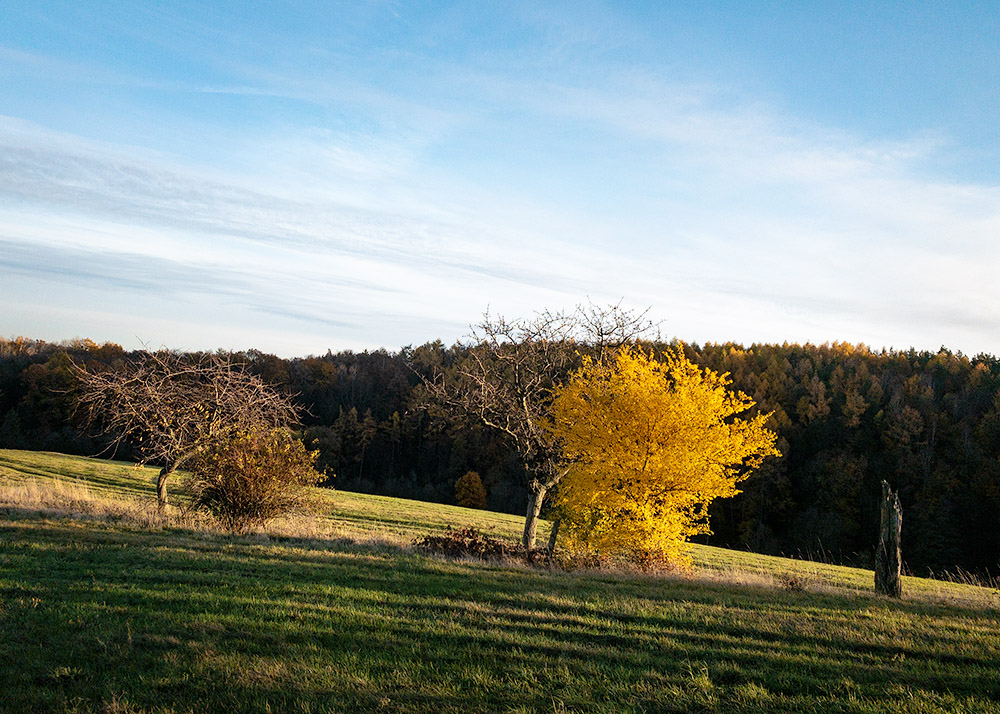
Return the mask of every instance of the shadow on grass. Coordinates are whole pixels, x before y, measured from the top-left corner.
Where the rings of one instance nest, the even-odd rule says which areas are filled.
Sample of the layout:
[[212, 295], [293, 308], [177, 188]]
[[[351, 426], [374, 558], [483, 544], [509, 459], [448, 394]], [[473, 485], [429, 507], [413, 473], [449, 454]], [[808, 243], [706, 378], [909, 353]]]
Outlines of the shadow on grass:
[[488, 711], [515, 708], [552, 710], [554, 701], [583, 708], [659, 709], [713, 692], [724, 699], [743, 685], [756, 685], [787, 702], [827, 701], [832, 711], [839, 697], [882, 698], [890, 685], [943, 696], [999, 698], [1000, 643], [993, 614], [868, 597], [786, 592], [769, 588], [641, 577], [568, 574], [434, 559], [382, 547], [305, 540], [223, 536], [175, 529], [153, 532], [124, 531], [92, 524], [24, 519], [0, 524], [0, 665], [0, 687], [13, 711], [60, 709], [98, 710], [114, 699], [141, 711], [302, 710], [307, 706], [338, 711]]

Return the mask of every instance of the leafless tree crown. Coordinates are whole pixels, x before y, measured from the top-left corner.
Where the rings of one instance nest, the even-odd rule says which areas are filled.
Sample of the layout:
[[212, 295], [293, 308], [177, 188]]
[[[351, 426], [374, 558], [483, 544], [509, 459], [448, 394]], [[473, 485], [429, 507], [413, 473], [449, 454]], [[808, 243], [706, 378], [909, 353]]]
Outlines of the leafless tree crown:
[[145, 351], [117, 369], [92, 372], [74, 365], [74, 372], [80, 383], [79, 402], [92, 423], [115, 438], [115, 444], [127, 441], [139, 452], [143, 463], [154, 462], [172, 470], [202, 450], [225, 429], [249, 431], [290, 425], [297, 422], [298, 413], [290, 397], [277, 391], [233, 361], [230, 355], [222, 353], [187, 355], [162, 350], [154, 352]]

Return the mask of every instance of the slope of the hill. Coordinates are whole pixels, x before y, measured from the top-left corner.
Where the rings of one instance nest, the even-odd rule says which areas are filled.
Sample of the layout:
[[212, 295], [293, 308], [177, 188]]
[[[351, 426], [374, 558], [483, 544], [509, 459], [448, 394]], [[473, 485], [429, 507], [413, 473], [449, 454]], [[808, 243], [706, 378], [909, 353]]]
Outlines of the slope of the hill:
[[0, 711], [157, 712], [460, 711], [1000, 712], [1000, 627], [994, 590], [907, 579], [908, 599], [893, 602], [869, 594], [871, 573], [699, 547], [695, 574], [662, 578], [608, 573], [564, 573], [424, 557], [402, 546], [415, 535], [469, 523], [514, 537], [518, 521], [492, 514], [338, 493], [326, 494], [325, 514], [314, 525], [285, 524], [285, 530], [236, 539], [182, 518], [166, 525], [138, 517], [150, 495], [150, 473], [121, 464], [4, 450], [0, 462]]

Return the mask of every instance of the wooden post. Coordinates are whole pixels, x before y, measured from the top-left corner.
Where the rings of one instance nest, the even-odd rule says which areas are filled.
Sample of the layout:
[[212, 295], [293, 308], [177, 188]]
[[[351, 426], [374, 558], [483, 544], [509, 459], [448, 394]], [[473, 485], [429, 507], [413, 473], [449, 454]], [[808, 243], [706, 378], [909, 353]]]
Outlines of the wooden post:
[[876, 554], [875, 579], [875, 589], [876, 593], [894, 597], [901, 597], [901, 550], [900, 541], [902, 516], [898, 493], [894, 493], [887, 482], [882, 481], [881, 521], [880, 536]]
[[558, 518], [553, 522], [548, 543], [547, 552], [548, 557], [551, 558], [554, 552], [557, 537], [561, 519]]

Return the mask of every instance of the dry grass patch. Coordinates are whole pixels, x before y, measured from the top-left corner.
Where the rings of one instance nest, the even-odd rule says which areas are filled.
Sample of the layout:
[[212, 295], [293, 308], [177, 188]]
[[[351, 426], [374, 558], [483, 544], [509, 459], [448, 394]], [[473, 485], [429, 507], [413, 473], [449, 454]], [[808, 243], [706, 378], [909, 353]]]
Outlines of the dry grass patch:
[[166, 525], [189, 520], [176, 510], [171, 514], [165, 515], [158, 512], [154, 504], [144, 499], [107, 493], [93, 490], [86, 484], [35, 478], [0, 482], [0, 508], [11, 509], [48, 516], [60, 515], [75, 518], [91, 518], [124, 522], [140, 528], [160, 528]]

